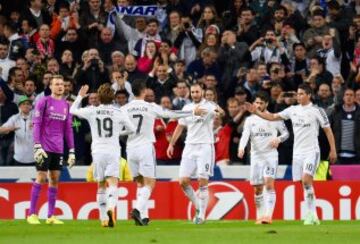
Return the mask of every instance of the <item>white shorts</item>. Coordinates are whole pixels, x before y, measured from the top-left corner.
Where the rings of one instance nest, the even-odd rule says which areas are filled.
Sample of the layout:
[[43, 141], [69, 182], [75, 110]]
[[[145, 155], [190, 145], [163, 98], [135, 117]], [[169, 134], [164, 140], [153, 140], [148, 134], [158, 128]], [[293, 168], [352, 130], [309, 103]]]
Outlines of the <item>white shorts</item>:
[[133, 177], [136, 177], [140, 175], [144, 177], [151, 178], [156, 178], [156, 159], [155, 150], [153, 144], [144, 144], [139, 146], [127, 149], [127, 158], [131, 171]]
[[271, 178], [275, 179], [276, 177], [277, 168], [278, 164], [278, 157], [277, 153], [267, 153], [269, 154], [255, 155], [252, 154], [250, 158], [250, 184], [253, 185], [262, 185], [266, 182], [264, 182], [264, 178]]
[[95, 153], [92, 155], [93, 159], [93, 163], [94, 167], [93, 174], [94, 178], [99, 182], [104, 181], [106, 177], [114, 177], [119, 178], [120, 168], [119, 170], [120, 154], [118, 153], [112, 153], [114, 154], [106, 153]]
[[213, 175], [214, 163], [215, 155], [214, 144], [186, 144], [182, 154], [182, 158], [181, 160], [179, 174], [180, 178], [185, 177], [189, 177], [193, 176], [196, 171], [196, 176], [199, 178], [207, 179]]
[[293, 160], [292, 171], [293, 181], [298, 181], [302, 180], [302, 175], [307, 174], [313, 176], [314, 176], [320, 161], [320, 152], [318, 151], [313, 151], [315, 152], [311, 152], [302, 154], [294, 154], [293, 156]]

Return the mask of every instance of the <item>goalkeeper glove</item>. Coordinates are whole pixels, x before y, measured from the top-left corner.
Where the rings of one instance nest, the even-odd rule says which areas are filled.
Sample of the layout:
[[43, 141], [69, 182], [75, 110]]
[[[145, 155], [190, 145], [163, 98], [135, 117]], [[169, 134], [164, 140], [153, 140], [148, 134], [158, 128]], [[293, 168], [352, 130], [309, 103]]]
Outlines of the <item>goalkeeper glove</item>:
[[70, 149], [69, 151], [68, 160], [67, 162], [70, 169], [71, 168], [74, 166], [76, 160], [75, 157], [75, 153], [74, 149]]
[[34, 147], [34, 158], [37, 164], [42, 165], [42, 164], [44, 161], [44, 159], [48, 157], [47, 153], [44, 151], [41, 145], [42, 144], [35, 144]]

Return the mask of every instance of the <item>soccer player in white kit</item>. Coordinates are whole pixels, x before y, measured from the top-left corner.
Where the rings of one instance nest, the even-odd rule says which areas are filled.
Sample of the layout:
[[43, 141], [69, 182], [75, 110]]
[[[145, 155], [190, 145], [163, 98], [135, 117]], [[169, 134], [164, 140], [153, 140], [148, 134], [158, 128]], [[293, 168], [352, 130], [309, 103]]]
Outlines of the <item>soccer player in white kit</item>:
[[[203, 98], [203, 88], [197, 83], [192, 85], [190, 89], [192, 101], [192, 103], [188, 104], [183, 107], [183, 111], [189, 111], [200, 105], [201, 108], [206, 109], [207, 113], [206, 117], [199, 117], [197, 116], [180, 119], [178, 124], [170, 141], [167, 151], [167, 155], [171, 158], [175, 144], [185, 128], [187, 128], [187, 134], [185, 142], [185, 147], [182, 154], [179, 176], [180, 178], [179, 182], [185, 194], [193, 204], [196, 210], [196, 215], [194, 219], [194, 224], [204, 224], [209, 197], [208, 184], [209, 177], [213, 175], [213, 171], [215, 158], [213, 124], [214, 118], [218, 113], [222, 111], [215, 103], [208, 101]], [[191, 181], [190, 177], [196, 173], [199, 184], [199, 193], [197, 197], [190, 183]]]
[[155, 152], [153, 143], [155, 142], [154, 127], [155, 119], [159, 117], [168, 118], [177, 118], [192, 117], [195, 115], [203, 115], [205, 110], [198, 108], [186, 111], [180, 111], [166, 110], [154, 103], [149, 103], [144, 100], [146, 93], [146, 86], [144, 81], [140, 80], [135, 80], [132, 84], [132, 90], [135, 97], [132, 101], [120, 108], [127, 113], [131, 122], [136, 126], [136, 133], [129, 135], [127, 142], [127, 157], [131, 171], [135, 181], [137, 182], [137, 196], [135, 208], [132, 210], [131, 215], [135, 222], [135, 224], [140, 226], [147, 225], [149, 221], [147, 203], [155, 186], [156, 178], [156, 163]]
[[[118, 192], [119, 162], [121, 155], [121, 150], [118, 136], [135, 132], [135, 127], [130, 121], [127, 115], [123, 113], [120, 109], [116, 108], [112, 105], [115, 96], [114, 91], [108, 83], [100, 86], [97, 92], [100, 100], [100, 106], [89, 106], [84, 108], [80, 108], [82, 99], [86, 96], [89, 87], [86, 85], [81, 88], [77, 97], [70, 109], [70, 113], [79, 117], [86, 119], [89, 123], [91, 129], [92, 141], [92, 154], [94, 166], [94, 177], [98, 183], [97, 200], [99, 211], [99, 215], [102, 227], [114, 227], [116, 221], [115, 212], [116, 203], [118, 199]], [[108, 182], [108, 188], [105, 187]]]
[[[256, 210], [256, 224], [272, 224], [272, 217], [276, 201], [276, 194], [274, 186], [274, 182], [276, 175], [278, 163], [278, 154], [277, 147], [289, 137], [288, 131], [283, 121], [276, 121], [272, 122], [264, 119], [256, 115], [247, 116], [244, 126], [241, 139], [239, 144], [238, 153], [239, 158], [243, 158], [245, 152], [245, 148], [249, 140], [251, 141], [251, 152], [250, 163], [251, 167], [250, 174], [250, 184], [254, 186]], [[254, 104], [259, 111], [267, 113], [267, 108], [269, 100], [268, 95], [263, 92], [256, 93]]]
[[293, 181], [302, 181], [305, 203], [307, 208], [307, 212], [305, 216], [304, 225], [316, 225], [320, 224], [316, 211], [316, 203], [313, 185], [313, 178], [320, 160], [320, 150], [318, 142], [318, 138], [319, 126], [321, 126], [325, 133], [329, 143], [330, 147], [329, 159], [330, 163], [336, 162], [337, 157], [333, 132], [332, 131], [328, 119], [324, 110], [312, 104], [311, 99], [312, 90], [308, 84], [302, 84], [298, 87], [297, 96], [298, 105], [291, 106], [279, 113], [274, 114], [260, 111], [253, 105], [247, 103], [246, 106], [249, 111], [265, 119], [270, 121], [291, 119], [294, 133], [294, 138], [293, 161], [292, 167]]

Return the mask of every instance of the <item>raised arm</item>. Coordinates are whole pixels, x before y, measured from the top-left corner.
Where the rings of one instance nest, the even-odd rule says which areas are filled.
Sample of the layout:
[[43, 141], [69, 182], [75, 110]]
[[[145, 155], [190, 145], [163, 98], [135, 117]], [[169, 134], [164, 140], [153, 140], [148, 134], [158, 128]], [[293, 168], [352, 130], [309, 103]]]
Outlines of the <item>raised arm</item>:
[[245, 107], [249, 112], [257, 115], [262, 118], [267, 120], [272, 121], [284, 120], [284, 118], [283, 118], [278, 114], [271, 113], [267, 112], [262, 112], [256, 108], [256, 106], [250, 103], [245, 103]]
[[85, 85], [80, 88], [80, 89], [77, 97], [70, 108], [70, 113], [79, 117], [87, 119], [85, 118], [89, 117], [87, 116], [87, 112], [88, 112], [86, 108], [80, 108], [82, 99], [86, 96], [89, 89], [89, 85]]

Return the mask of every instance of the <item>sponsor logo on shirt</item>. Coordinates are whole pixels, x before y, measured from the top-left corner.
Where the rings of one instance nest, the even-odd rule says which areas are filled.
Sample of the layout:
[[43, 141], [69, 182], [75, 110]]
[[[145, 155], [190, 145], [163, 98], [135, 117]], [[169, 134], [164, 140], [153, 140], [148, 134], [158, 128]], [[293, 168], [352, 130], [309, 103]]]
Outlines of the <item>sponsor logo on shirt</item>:
[[67, 115], [58, 113], [52, 112], [50, 112], [49, 117], [50, 119], [63, 121], [66, 120], [66, 116]]

